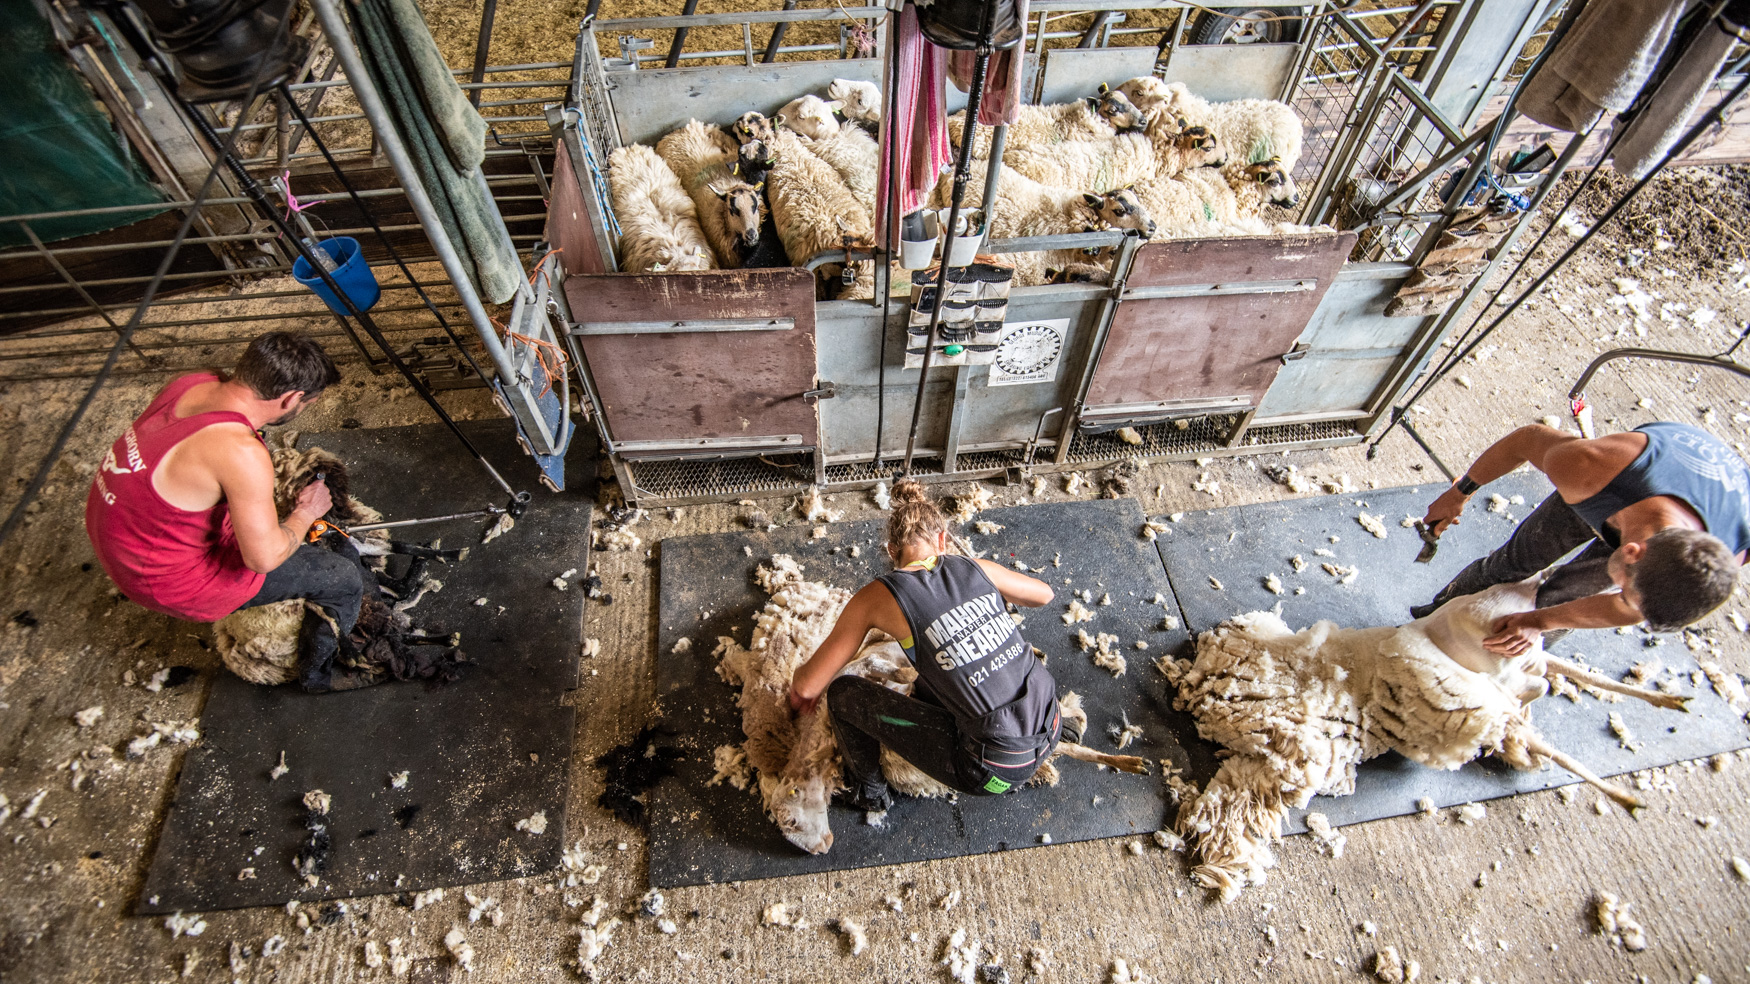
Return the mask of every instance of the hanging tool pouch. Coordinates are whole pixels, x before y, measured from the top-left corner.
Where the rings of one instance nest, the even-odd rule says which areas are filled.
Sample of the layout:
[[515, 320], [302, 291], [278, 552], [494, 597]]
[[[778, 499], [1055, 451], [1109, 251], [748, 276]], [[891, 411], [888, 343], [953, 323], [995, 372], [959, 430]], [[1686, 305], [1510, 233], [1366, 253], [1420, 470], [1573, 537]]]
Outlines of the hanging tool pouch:
[[1024, 26], [1015, 0], [931, 0], [916, 4], [919, 27], [926, 38], [938, 47], [962, 50], [975, 50], [981, 45], [981, 29], [989, 22], [993, 49], [999, 50], [1011, 47], [1021, 40]]

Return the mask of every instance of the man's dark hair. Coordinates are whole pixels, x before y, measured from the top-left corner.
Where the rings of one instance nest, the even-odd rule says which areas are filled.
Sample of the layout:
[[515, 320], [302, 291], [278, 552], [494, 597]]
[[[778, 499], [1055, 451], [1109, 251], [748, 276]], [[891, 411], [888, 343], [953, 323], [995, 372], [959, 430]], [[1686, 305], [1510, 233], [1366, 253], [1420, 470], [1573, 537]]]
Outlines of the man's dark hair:
[[1700, 619], [1724, 603], [1736, 586], [1739, 564], [1723, 542], [1710, 534], [1689, 529], [1665, 529], [1646, 539], [1641, 559], [1630, 568], [1633, 585], [1641, 597], [1640, 610], [1650, 628], [1656, 631], [1674, 631]]
[[248, 386], [259, 399], [273, 400], [289, 392], [302, 391], [308, 399], [316, 396], [329, 386], [339, 382], [341, 377], [336, 365], [316, 341], [305, 335], [286, 332], [270, 332], [255, 339], [239, 359], [232, 377]]

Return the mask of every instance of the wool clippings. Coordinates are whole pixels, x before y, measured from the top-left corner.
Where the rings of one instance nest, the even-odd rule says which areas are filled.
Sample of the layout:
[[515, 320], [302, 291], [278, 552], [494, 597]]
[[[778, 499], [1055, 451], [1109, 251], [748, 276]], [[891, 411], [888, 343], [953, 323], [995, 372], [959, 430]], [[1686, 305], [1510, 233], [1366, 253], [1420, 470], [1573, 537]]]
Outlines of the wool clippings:
[[1462, 825], [1473, 825], [1485, 819], [1487, 815], [1486, 807], [1482, 803], [1470, 802], [1460, 806], [1455, 812], [1454, 819]]
[[1404, 959], [1394, 946], [1385, 946], [1376, 952], [1372, 968], [1375, 978], [1385, 984], [1408, 984], [1419, 979], [1421, 969], [1418, 961]]
[[72, 717], [79, 728], [83, 729], [93, 727], [104, 715], [104, 708], [100, 706], [94, 706], [76, 712]]
[[290, 771], [286, 759], [286, 753], [282, 750], [280, 753], [278, 763], [270, 770], [269, 775], [270, 781], [279, 779]]
[[1382, 516], [1376, 516], [1362, 511], [1356, 518], [1359, 525], [1377, 539], [1388, 539], [1389, 530], [1385, 524]]
[[547, 828], [548, 820], [544, 811], [538, 811], [529, 817], [515, 822], [514, 829], [536, 835], [544, 834]]
[[1346, 835], [1332, 825], [1325, 814], [1317, 812], [1310, 812], [1303, 817], [1309, 831], [1320, 845], [1320, 849], [1334, 859], [1342, 858], [1346, 843]]
[[472, 973], [475, 954], [471, 945], [460, 928], [452, 928], [444, 937], [444, 944], [457, 965], [461, 967], [464, 972]]
[[851, 956], [860, 956], [867, 950], [869, 945], [866, 931], [862, 925], [848, 918], [841, 917], [830, 922], [829, 927], [840, 933], [843, 937]]
[[178, 910], [164, 921], [164, 928], [170, 932], [173, 939], [184, 936], [193, 937], [199, 937], [207, 928], [207, 922], [197, 914], [185, 915]]
[[1613, 893], [1599, 891], [1595, 893], [1595, 914], [1601, 934], [1611, 939], [1613, 943], [1633, 953], [1645, 950], [1648, 944], [1644, 928], [1632, 915], [1632, 904], [1623, 902]]
[[1071, 625], [1092, 620], [1094, 613], [1082, 605], [1078, 599], [1071, 601], [1065, 614], [1061, 617], [1064, 624]]

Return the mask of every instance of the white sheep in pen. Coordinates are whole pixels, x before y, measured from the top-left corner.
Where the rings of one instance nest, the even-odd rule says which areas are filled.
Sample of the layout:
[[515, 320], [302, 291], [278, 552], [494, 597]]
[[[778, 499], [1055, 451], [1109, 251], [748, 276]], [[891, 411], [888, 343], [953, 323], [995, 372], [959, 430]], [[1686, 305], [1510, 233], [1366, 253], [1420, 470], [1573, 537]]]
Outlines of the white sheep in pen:
[[829, 101], [812, 94], [808, 94], [788, 102], [772, 120], [777, 125], [786, 127], [811, 140], [836, 132], [840, 127], [837, 113], [843, 106], [843, 102], [835, 100]]
[[1142, 182], [1133, 189], [1158, 224], [1157, 238], [1192, 238], [1229, 235], [1261, 235], [1300, 228], [1284, 224], [1271, 224], [1260, 218], [1265, 205], [1291, 205], [1299, 200], [1293, 180], [1276, 161], [1268, 161], [1235, 169], [1202, 169], [1173, 177]]
[[1172, 121], [1159, 117], [1152, 119], [1142, 133], [1120, 134], [1105, 140], [1068, 141], [1048, 146], [1015, 147], [1004, 151], [1004, 164], [1042, 184], [1100, 192], [1224, 163], [1226, 151], [1206, 127], [1176, 126]]
[[[775, 227], [791, 262], [799, 267], [821, 252], [844, 249], [847, 242], [868, 244], [873, 238], [871, 211], [861, 203], [831, 166], [813, 153], [796, 134], [779, 129], [770, 145], [776, 159], [765, 183]], [[872, 298], [874, 289], [874, 266], [869, 260], [853, 264], [857, 272], [854, 284], [838, 295], [841, 299]], [[825, 264], [819, 271], [829, 281], [840, 273], [840, 264]]]
[[[746, 782], [731, 777], [744, 763], [755, 769], [759, 794], [768, 813], [788, 841], [810, 853], [825, 853], [834, 842], [827, 809], [833, 792], [843, 787], [838, 756], [824, 695], [812, 715], [793, 717], [787, 701], [791, 677], [827, 637], [852, 592], [805, 579], [803, 569], [788, 555], [777, 555], [756, 570], [756, 580], [771, 597], [758, 616], [747, 647], [728, 636], [717, 638], [718, 673], [727, 683], [741, 688], [738, 700], [745, 739], [740, 751], [718, 749], [719, 774], [711, 782], [726, 778], [738, 786]], [[873, 631], [861, 654], [846, 670], [904, 690], [917, 675], [894, 640]], [[884, 748], [882, 768], [894, 790], [910, 796], [944, 796], [949, 790]], [[1058, 753], [1134, 773], [1146, 773], [1145, 761], [1137, 757], [1108, 755], [1078, 745], [1059, 743]], [[1063, 714], [1085, 726], [1086, 716], [1073, 694], [1061, 701]], [[1037, 781], [1054, 782], [1055, 770], [1041, 769]]]
[[1302, 153], [1304, 129], [1298, 114], [1287, 104], [1271, 100], [1246, 99], [1223, 102], [1211, 102], [1191, 93], [1184, 83], [1175, 82], [1167, 85], [1170, 95], [1168, 101], [1158, 112], [1167, 113], [1210, 128], [1229, 151], [1229, 166], [1240, 166], [1276, 158], [1292, 173]]
[[1428, 767], [1454, 770], [1481, 755], [1496, 754], [1517, 769], [1532, 769], [1552, 760], [1630, 807], [1641, 803], [1548, 744], [1530, 722], [1527, 704], [1547, 692], [1554, 677], [1639, 696], [1658, 706], [1682, 708], [1682, 699], [1625, 686], [1546, 656], [1540, 646], [1517, 658], [1500, 657], [1480, 646], [1498, 617], [1533, 608], [1539, 577], [1455, 599], [1425, 618], [1397, 627], [1341, 629], [1325, 621], [1296, 633], [1271, 611], [1241, 615], [1199, 636], [1194, 660], [1162, 660], [1157, 664], [1177, 689], [1174, 707], [1192, 712], [1200, 734], [1230, 752], [1202, 794], [1181, 799], [1177, 828], [1194, 843], [1199, 863], [1192, 877], [1230, 902], [1248, 884], [1261, 884], [1273, 859], [1270, 848], [1289, 809], [1305, 807], [1314, 795], [1344, 795], [1354, 792], [1357, 765], [1392, 749]]
[[621, 232], [619, 268], [625, 272], [650, 272], [707, 270], [717, 266], [699, 222], [695, 203], [686, 193], [672, 169], [648, 146], [636, 144], [615, 149], [610, 156], [609, 178], [614, 212]]
[[[1146, 114], [1151, 114], [1172, 101], [1173, 92], [1163, 80], [1153, 76], [1142, 76], [1133, 78], [1115, 87], [1110, 88], [1123, 94], [1140, 110]], [[1108, 87], [1102, 84], [1101, 92], [1106, 92]]]
[[[1098, 140], [1108, 139], [1118, 134], [1140, 131], [1146, 122], [1145, 116], [1120, 93], [1113, 92], [1061, 104], [1019, 106], [1015, 123], [1009, 124], [1004, 147], [1021, 148], [1047, 146], [1069, 141]], [[980, 125], [972, 156], [978, 159], [988, 158], [994, 127]], [[960, 145], [965, 123], [965, 110], [948, 117], [949, 139], [956, 148]]]
[[695, 205], [698, 221], [721, 267], [740, 268], [743, 258], [758, 245], [765, 198], [756, 187], [735, 177], [732, 171], [737, 161], [738, 143], [717, 125], [692, 120], [666, 135], [657, 143], [656, 153], [671, 169]]
[[840, 102], [842, 115], [848, 120], [878, 124], [881, 118], [882, 97], [880, 88], [874, 82], [845, 79], [833, 79], [828, 88], [828, 98]]
[[873, 213], [876, 192], [878, 147], [875, 140], [862, 128], [852, 125], [839, 125], [835, 122], [830, 132], [823, 128], [819, 135], [811, 139], [804, 136], [804, 144], [818, 157], [832, 167], [859, 202]]
[[[1025, 238], [1114, 229], [1153, 234], [1154, 224], [1148, 210], [1128, 188], [1099, 194], [1046, 186], [1002, 165], [997, 187], [998, 199], [987, 218], [990, 239]], [[1007, 254], [1015, 266], [1014, 286], [1035, 286], [1047, 283], [1047, 270], [1088, 263], [1088, 256], [1078, 249]], [[975, 161], [964, 198], [963, 211], [981, 205], [987, 161]], [[936, 203], [946, 208], [952, 192], [953, 175], [944, 175], [931, 195]]]

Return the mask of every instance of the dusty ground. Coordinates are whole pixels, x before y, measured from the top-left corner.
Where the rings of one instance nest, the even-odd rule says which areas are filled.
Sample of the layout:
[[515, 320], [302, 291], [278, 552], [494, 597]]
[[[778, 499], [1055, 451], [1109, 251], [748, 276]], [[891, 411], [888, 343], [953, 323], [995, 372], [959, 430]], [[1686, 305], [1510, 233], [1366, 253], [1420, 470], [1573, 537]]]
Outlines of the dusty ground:
[[[1189, 882], [1181, 858], [1151, 848], [1136, 857], [1115, 841], [667, 893], [680, 932], [663, 937], [645, 923], [620, 929], [601, 964], [610, 981], [943, 980], [941, 941], [961, 926], [1020, 981], [1029, 951], [1050, 951], [1042, 981], [1105, 981], [1113, 957], [1137, 961], [1151, 979], [1357, 981], [1376, 948], [1393, 944], [1422, 963], [1424, 981], [1750, 981], [1750, 886], [1731, 875], [1730, 857], [1750, 855], [1750, 761], [1738, 757], [1721, 774], [1691, 763], [1649, 777], [1651, 806], [1639, 818], [1548, 793], [1495, 802], [1480, 825], [1406, 817], [1347, 828], [1349, 853], [1333, 862], [1300, 837], [1285, 843], [1271, 883], [1226, 907], [1207, 902]], [[458, 979], [440, 940], [467, 912], [459, 896], [414, 914], [383, 897], [355, 900], [339, 923], [305, 933], [279, 908], [211, 914], [199, 938], [172, 938], [161, 920], [130, 918], [182, 753], [163, 749], [135, 763], [108, 756], [142, 719], [198, 719], [217, 661], [196, 643], [201, 632], [115, 600], [92, 559], [80, 522], [85, 482], [98, 453], [164, 380], [141, 376], [110, 387], [75, 440], [35, 521], [0, 550], [0, 787], [15, 809], [46, 789], [35, 819], [14, 815], [0, 831], [0, 980], [17, 981], [329, 982], [388, 979], [362, 965], [362, 940], [406, 940], [420, 981]], [[1564, 413], [1566, 388], [1598, 349], [1632, 342], [1698, 350], [1723, 349], [1750, 313], [1747, 271], [1688, 235], [1689, 214], [1655, 211], [1674, 247], [1660, 250], [1654, 230], [1638, 228], [1602, 243], [1492, 339], [1493, 350], [1434, 389], [1415, 425], [1457, 467], [1510, 427]], [[574, 759], [580, 764], [628, 738], [650, 716], [656, 566], [638, 554], [600, 557], [618, 603], [586, 610], [584, 632], [605, 643], [582, 693]], [[1660, 418], [1702, 423], [1733, 442], [1750, 441], [1750, 389], [1734, 376], [1697, 369], [1631, 365], [1604, 371], [1590, 391], [1601, 425], [1616, 428]], [[510, 916], [504, 928], [469, 927], [479, 981], [574, 981], [577, 915], [548, 877], [484, 886]], [[594, 892], [619, 908], [645, 891], [645, 837], [595, 806], [600, 772], [582, 763], [573, 771], [564, 838], [583, 841], [609, 869]], [[74, 383], [41, 383], [0, 391], [0, 506], [6, 506], [80, 390]], [[1277, 499], [1285, 494], [1244, 458], [1218, 461], [1219, 499], [1190, 491], [1194, 465], [1155, 466], [1140, 486], [1150, 513]], [[340, 398], [319, 404], [298, 426], [319, 432], [352, 420], [379, 427], [429, 419], [408, 389], [351, 369]], [[1340, 470], [1381, 485], [1427, 484], [1437, 472], [1401, 433], [1370, 464], [1358, 448], [1291, 456], [1303, 469]], [[1652, 943], [1632, 956], [1595, 933], [1588, 900], [1599, 889], [1633, 901]], [[646, 538], [729, 529], [742, 509], [696, 506], [678, 524], [652, 518], [639, 529]], [[122, 675], [175, 663], [201, 669], [195, 681], [156, 694], [120, 684]], [[1747, 639], [1718, 616], [1702, 626], [1724, 642], [1728, 668], [1750, 674]], [[1641, 332], [1619, 304], [1616, 277], [1633, 277], [1654, 296]], [[855, 958], [823, 923], [843, 915], [868, 925], [871, 950]], [[760, 908], [782, 899], [812, 924], [797, 931], [758, 927]], [[227, 963], [231, 943], [255, 948], [277, 933], [292, 941], [282, 954]], [[90, 749], [95, 777], [75, 792], [63, 764]], [[477, 393], [445, 396], [461, 417], [493, 413]], [[835, 497], [853, 520], [877, 516], [862, 493]], [[73, 712], [100, 703], [107, 713], [92, 729], [76, 728]], [[1726, 232], [1750, 228], [1742, 208], [1719, 215]], [[883, 907], [884, 895], [913, 892], [902, 916]], [[946, 913], [930, 903], [957, 888], [963, 901]], [[10, 618], [28, 610], [40, 623], [30, 628]], [[1750, 612], [1742, 593], [1726, 608]]]

